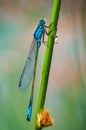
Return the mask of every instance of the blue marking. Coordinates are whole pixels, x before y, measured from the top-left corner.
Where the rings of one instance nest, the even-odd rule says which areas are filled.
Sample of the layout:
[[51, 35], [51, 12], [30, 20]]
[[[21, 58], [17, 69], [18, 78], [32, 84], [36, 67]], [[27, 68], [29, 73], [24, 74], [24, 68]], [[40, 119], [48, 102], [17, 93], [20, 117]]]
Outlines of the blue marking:
[[40, 20], [40, 21], [37, 28], [34, 33], [34, 37], [37, 41], [37, 47], [39, 48], [41, 44], [41, 39], [43, 34], [44, 36], [45, 30], [45, 20], [44, 19]]
[[32, 98], [30, 98], [30, 102], [28, 108], [27, 116], [27, 120], [30, 121], [32, 113], [32, 101], [33, 103]]

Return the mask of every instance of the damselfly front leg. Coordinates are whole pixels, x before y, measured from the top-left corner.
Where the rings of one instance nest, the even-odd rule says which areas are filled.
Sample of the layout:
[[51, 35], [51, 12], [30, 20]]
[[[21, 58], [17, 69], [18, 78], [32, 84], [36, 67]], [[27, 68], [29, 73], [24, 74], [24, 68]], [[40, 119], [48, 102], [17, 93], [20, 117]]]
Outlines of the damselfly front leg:
[[[50, 34], [50, 32], [51, 34], [53, 30], [58, 30], [54, 28], [53, 29], [49, 31], [48, 32], [46, 28], [50, 28], [48, 27], [52, 26], [53, 23], [52, 23], [48, 26], [45, 25], [45, 30], [43, 34], [42, 41], [41, 41], [44, 45], [48, 46], [46, 43], [48, 42], [44, 40], [45, 38], [45, 33], [48, 37]], [[56, 35], [55, 37], [57, 40], [58, 36], [58, 32], [56, 32]]]

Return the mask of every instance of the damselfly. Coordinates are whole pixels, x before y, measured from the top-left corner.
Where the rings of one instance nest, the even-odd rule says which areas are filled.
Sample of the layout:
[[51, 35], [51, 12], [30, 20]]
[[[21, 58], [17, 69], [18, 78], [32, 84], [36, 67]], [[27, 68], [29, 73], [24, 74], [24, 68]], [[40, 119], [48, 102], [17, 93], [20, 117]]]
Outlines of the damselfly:
[[43, 38], [43, 43], [44, 41], [44, 35], [47, 31], [46, 30], [47, 25], [46, 27], [45, 23], [46, 23], [45, 19], [41, 19], [39, 22], [39, 23], [33, 35], [33, 39], [30, 50], [26, 63], [20, 78], [19, 85], [20, 90], [23, 91], [30, 85], [30, 84], [32, 80], [32, 86], [30, 98], [30, 102], [28, 108], [27, 116], [27, 120], [30, 121], [32, 112], [33, 99], [34, 87], [35, 78], [36, 72], [37, 61], [39, 48], [40, 47], [42, 38]]

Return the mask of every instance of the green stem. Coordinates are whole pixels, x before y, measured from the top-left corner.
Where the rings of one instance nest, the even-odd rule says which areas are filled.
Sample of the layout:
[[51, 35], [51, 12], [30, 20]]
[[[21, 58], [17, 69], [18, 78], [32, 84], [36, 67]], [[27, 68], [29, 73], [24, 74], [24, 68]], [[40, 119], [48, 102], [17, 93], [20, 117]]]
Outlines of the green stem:
[[41, 82], [39, 95], [38, 100], [36, 115], [35, 129], [37, 130], [38, 129], [37, 126], [37, 114], [41, 112], [43, 110], [45, 101], [46, 94], [48, 81], [50, 69], [52, 57], [53, 52], [54, 42], [56, 35], [57, 28], [57, 24], [59, 16], [60, 7], [61, 3], [61, 0], [54, 0], [54, 2], [52, 12], [50, 23], [51, 23], [49, 29], [50, 34], [49, 32], [49, 34], [48, 41], [46, 49], [45, 57], [43, 66], [42, 77]]

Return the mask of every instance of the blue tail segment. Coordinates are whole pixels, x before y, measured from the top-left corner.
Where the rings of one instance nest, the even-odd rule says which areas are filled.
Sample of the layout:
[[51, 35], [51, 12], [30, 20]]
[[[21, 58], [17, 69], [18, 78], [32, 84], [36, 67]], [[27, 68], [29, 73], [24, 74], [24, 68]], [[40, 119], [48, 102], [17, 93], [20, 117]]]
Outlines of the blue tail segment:
[[33, 102], [31, 97], [30, 100], [30, 102], [28, 108], [27, 116], [27, 120], [30, 121], [31, 120], [32, 110], [32, 106]]

